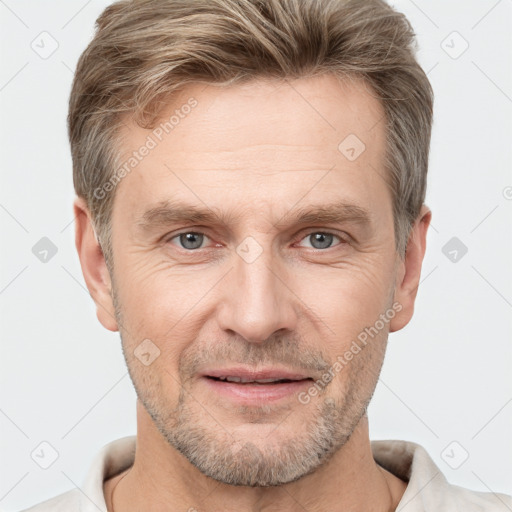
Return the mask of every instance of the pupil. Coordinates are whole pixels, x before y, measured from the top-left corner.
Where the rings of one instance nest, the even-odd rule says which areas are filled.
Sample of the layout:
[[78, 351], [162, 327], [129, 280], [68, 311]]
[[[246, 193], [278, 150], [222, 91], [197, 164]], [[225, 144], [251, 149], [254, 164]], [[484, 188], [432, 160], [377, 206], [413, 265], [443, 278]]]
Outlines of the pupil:
[[329, 247], [332, 243], [333, 235], [326, 233], [316, 233], [313, 235], [311, 235], [311, 239], [312, 245], [315, 248], [320, 249]]
[[196, 233], [185, 233], [180, 235], [180, 241], [184, 248], [189, 249], [195, 249], [201, 246], [202, 242], [203, 235]]

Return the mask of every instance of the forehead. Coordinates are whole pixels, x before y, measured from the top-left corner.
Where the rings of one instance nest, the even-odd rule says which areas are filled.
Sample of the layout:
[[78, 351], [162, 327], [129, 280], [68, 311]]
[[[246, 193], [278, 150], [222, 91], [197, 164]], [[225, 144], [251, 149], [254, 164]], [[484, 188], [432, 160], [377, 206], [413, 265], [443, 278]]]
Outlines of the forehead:
[[196, 204], [206, 198], [217, 207], [238, 202], [261, 204], [296, 201], [299, 194], [308, 190], [308, 198], [317, 203], [327, 196], [336, 200], [337, 191], [353, 204], [357, 197], [367, 203], [376, 202], [378, 194], [389, 199], [384, 173], [385, 133], [384, 111], [380, 102], [365, 83], [357, 79], [341, 81], [331, 74], [294, 80], [259, 80], [227, 86], [208, 84], [192, 84], [174, 96], [152, 130], [144, 130], [127, 119], [121, 131], [121, 163], [133, 161], [134, 165], [116, 187], [116, 203], [122, 203], [134, 213], [143, 213], [150, 201], [154, 204], [178, 195]]

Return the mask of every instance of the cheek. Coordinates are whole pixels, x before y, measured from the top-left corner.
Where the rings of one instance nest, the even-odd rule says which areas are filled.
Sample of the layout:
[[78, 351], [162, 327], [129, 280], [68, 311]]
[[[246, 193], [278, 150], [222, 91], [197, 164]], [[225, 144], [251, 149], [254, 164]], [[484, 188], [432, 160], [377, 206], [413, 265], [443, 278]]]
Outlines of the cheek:
[[[122, 273], [123, 266], [118, 266], [121, 281], [117, 291], [123, 318], [123, 343], [127, 351], [133, 353], [144, 340], [148, 340], [157, 347], [158, 357], [149, 368], [160, 375], [162, 379], [172, 385], [178, 377], [180, 355], [198, 337], [207, 317], [211, 312], [207, 307], [207, 294], [219, 279], [214, 271], [185, 271], [166, 262], [156, 262], [147, 258], [126, 258], [123, 267], [130, 270]], [[134, 360], [133, 364], [140, 364]]]
[[115, 270], [118, 293], [121, 299], [124, 313], [129, 314], [132, 322], [136, 322], [139, 330], [146, 329], [151, 332], [169, 329], [183, 317], [205, 293], [209, 286], [208, 275], [213, 275], [213, 271], [207, 274], [203, 271], [196, 269], [196, 271], [175, 265], [167, 259], [141, 249], [131, 248], [129, 252], [117, 258]]
[[373, 324], [380, 314], [386, 310], [394, 284], [392, 265], [373, 255], [355, 263], [344, 264], [343, 268], [329, 268], [312, 270], [312, 267], [294, 272], [294, 285], [290, 288], [297, 290], [297, 294], [309, 308], [310, 308], [328, 325], [334, 332], [329, 332], [332, 338], [340, 340], [344, 333], [353, 333], [354, 329], [360, 329], [369, 324]]

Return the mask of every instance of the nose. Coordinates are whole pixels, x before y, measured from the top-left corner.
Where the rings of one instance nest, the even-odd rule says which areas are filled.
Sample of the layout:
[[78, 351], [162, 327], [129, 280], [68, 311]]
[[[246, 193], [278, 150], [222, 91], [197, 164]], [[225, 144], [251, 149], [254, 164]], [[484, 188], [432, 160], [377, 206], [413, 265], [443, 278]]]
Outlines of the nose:
[[266, 249], [253, 261], [247, 261], [242, 257], [235, 255], [234, 262], [234, 268], [227, 274], [223, 289], [222, 303], [219, 309], [218, 316], [219, 327], [224, 330], [233, 332], [244, 337], [248, 342], [259, 343], [263, 342], [280, 330], [287, 330], [294, 331], [297, 323], [298, 298], [294, 295], [292, 286], [283, 265], [272, 256], [270, 249]]

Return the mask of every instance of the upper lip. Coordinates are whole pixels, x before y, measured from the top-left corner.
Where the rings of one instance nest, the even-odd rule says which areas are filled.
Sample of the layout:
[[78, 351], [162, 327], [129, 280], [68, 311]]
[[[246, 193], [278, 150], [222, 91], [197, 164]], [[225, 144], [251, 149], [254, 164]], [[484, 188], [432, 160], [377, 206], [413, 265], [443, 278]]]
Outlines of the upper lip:
[[213, 377], [217, 378], [226, 377], [232, 377], [239, 378], [243, 381], [249, 381], [269, 379], [278, 380], [300, 380], [309, 379], [312, 377], [302, 372], [272, 367], [260, 369], [257, 370], [245, 367], [229, 367], [227, 368], [216, 368], [202, 372], [203, 377]]

